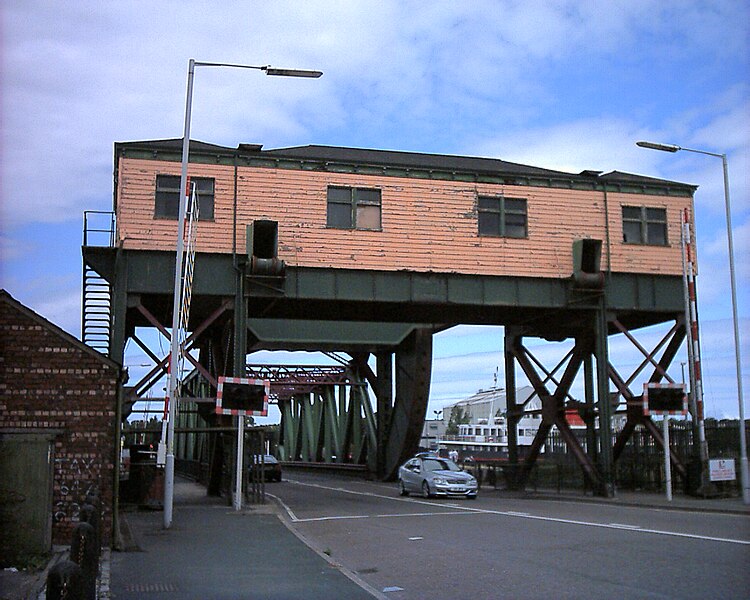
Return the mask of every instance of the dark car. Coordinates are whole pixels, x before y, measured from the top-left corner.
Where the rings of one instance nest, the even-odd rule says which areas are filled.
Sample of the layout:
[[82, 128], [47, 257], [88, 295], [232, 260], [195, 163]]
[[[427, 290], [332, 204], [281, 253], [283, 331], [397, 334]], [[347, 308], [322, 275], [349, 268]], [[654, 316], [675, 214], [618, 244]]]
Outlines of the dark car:
[[471, 475], [463, 471], [452, 460], [440, 457], [434, 454], [420, 453], [399, 468], [399, 488], [401, 495], [405, 496], [412, 492], [421, 494], [426, 497], [441, 496], [461, 496], [472, 499], [476, 498], [478, 487], [476, 479]]
[[258, 469], [262, 469], [265, 481], [282, 481], [282, 471], [281, 466], [277, 459], [272, 455], [268, 454], [262, 455], [254, 455], [254, 465], [256, 465]]

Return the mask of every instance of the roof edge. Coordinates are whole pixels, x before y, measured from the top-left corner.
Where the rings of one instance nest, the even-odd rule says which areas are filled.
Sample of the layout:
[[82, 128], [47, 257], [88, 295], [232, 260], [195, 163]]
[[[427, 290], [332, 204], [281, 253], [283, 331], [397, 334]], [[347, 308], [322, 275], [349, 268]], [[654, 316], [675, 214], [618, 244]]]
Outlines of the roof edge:
[[39, 314], [16, 299], [6, 289], [0, 289], [0, 302], [5, 302], [17, 310], [46, 328], [50, 329], [52, 332], [103, 362], [114, 368], [119, 372], [123, 369], [117, 362], [102, 354], [49, 320]]

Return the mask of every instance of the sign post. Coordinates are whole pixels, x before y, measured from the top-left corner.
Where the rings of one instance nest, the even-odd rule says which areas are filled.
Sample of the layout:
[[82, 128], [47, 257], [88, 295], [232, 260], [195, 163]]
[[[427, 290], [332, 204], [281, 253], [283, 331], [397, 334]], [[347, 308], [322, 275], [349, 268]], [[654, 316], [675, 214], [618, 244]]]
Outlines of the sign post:
[[671, 460], [669, 434], [669, 415], [687, 415], [687, 398], [684, 384], [674, 384], [644, 383], [643, 404], [644, 416], [663, 415], [663, 435], [666, 495], [667, 501], [672, 501]]
[[669, 417], [667, 413], [663, 417], [663, 428], [664, 448], [665, 476], [666, 498], [670, 503], [672, 500], [672, 491], [671, 468], [671, 459], [669, 435]]
[[244, 435], [244, 419], [246, 415], [253, 416], [268, 416], [268, 398], [270, 390], [270, 380], [219, 377], [218, 384], [216, 406], [216, 413], [219, 414], [236, 416], [238, 420], [237, 435], [237, 446], [235, 484], [235, 489], [233, 505], [236, 511], [240, 511], [242, 507], [243, 481]]
[[242, 510], [242, 494], [243, 472], [244, 440], [244, 416], [241, 415], [237, 417], [238, 428], [237, 437], [236, 475], [234, 500], [233, 505], [236, 512]]

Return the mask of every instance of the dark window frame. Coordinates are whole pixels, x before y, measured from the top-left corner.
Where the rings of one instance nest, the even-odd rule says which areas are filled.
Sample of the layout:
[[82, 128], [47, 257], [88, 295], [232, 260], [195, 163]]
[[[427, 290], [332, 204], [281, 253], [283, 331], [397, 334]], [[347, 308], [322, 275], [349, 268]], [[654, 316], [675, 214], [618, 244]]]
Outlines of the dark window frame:
[[[326, 228], [367, 231], [382, 231], [382, 190], [378, 188], [372, 188], [328, 185], [327, 192]], [[366, 227], [361, 225], [360, 221], [364, 220], [364, 213], [360, 217], [360, 212], [366, 211], [370, 207], [377, 207], [377, 227]]]
[[478, 195], [477, 200], [477, 229], [479, 237], [496, 237], [518, 239], [525, 239], [529, 238], [528, 229], [528, 202], [526, 198], [485, 195]]
[[[154, 219], [177, 220], [179, 210], [180, 176], [171, 174], [157, 174], [155, 184]], [[215, 205], [215, 179], [203, 177], [190, 177], [190, 182], [195, 183], [199, 204], [199, 221], [214, 221]]]
[[[669, 246], [668, 229], [668, 218], [667, 209], [662, 207], [622, 205], [623, 243], [631, 245]], [[657, 233], [655, 227], [659, 228]]]

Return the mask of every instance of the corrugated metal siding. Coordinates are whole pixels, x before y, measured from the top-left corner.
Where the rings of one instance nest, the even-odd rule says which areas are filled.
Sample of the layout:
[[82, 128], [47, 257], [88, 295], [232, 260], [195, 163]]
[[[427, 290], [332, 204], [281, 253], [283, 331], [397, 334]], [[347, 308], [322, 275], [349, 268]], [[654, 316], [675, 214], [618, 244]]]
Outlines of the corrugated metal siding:
[[[265, 218], [279, 221], [279, 256], [290, 265], [315, 267], [452, 272], [474, 274], [565, 278], [572, 272], [572, 243], [575, 238], [589, 237], [603, 240], [602, 268], [606, 268], [605, 202], [603, 192], [470, 183], [284, 169], [239, 167], [238, 174], [237, 251], [245, 252], [245, 225], [256, 219]], [[608, 202], [613, 271], [681, 275], [680, 240], [680, 210], [691, 205], [691, 198], [615, 193], [608, 193]], [[176, 224], [173, 220], [153, 219], [156, 173], [179, 175], [180, 164], [172, 162], [121, 158], [118, 183], [118, 236], [125, 249], [172, 250], [175, 244]], [[328, 185], [375, 187], [382, 189], [382, 231], [356, 231], [326, 228], [326, 190]], [[199, 223], [197, 251], [227, 253], [232, 251], [234, 174], [232, 166], [190, 164], [191, 175], [215, 178], [215, 221]], [[528, 199], [528, 239], [481, 237], [477, 234], [476, 196], [500, 194]], [[669, 246], [663, 247], [622, 244], [622, 205], [667, 208], [669, 224]]]

